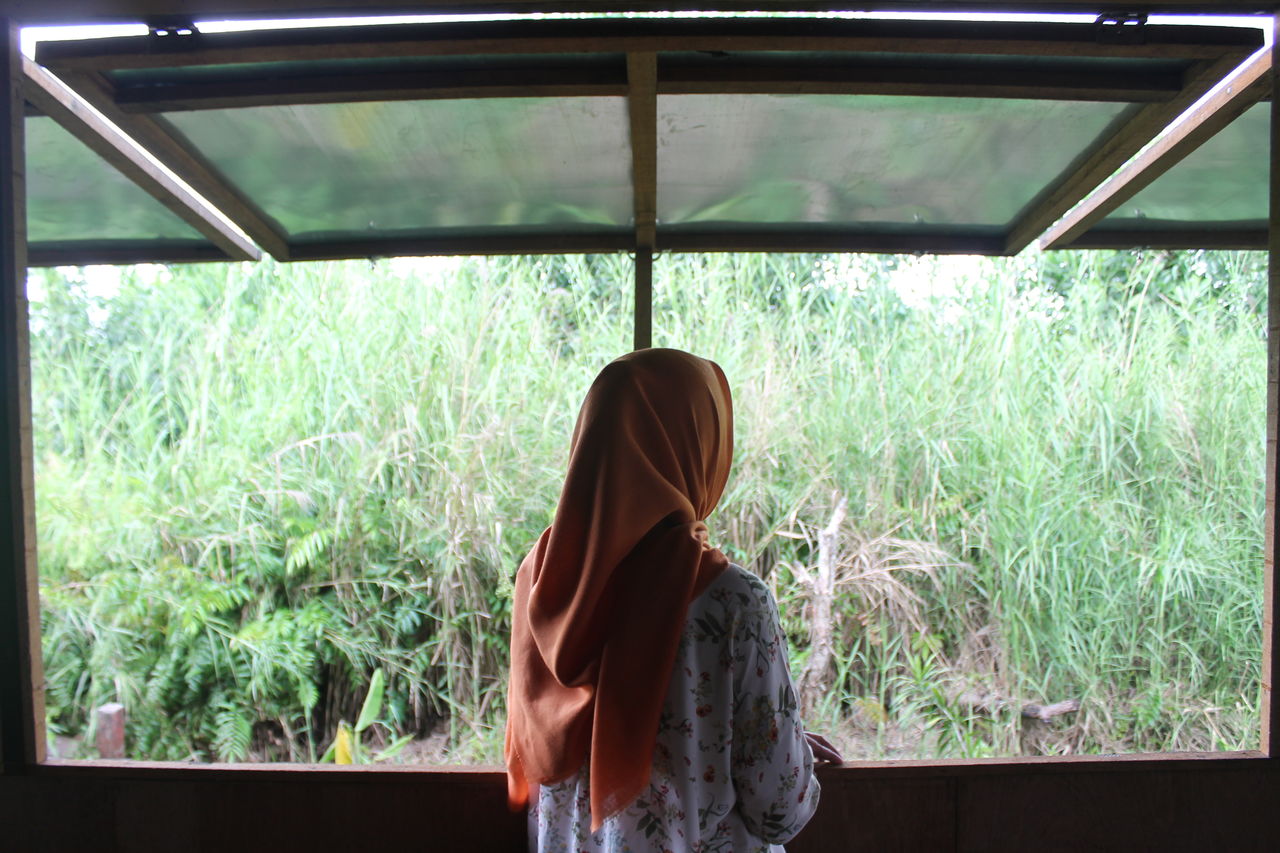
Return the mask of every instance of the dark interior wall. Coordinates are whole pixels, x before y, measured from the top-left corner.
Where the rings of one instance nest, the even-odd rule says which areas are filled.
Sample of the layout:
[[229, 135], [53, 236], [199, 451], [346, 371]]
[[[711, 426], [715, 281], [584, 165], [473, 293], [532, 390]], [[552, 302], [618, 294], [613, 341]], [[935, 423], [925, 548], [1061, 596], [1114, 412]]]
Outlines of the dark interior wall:
[[[225, 771], [153, 769], [79, 772], [48, 766], [27, 777], [0, 777], [0, 849], [7, 851], [90, 851], [97, 853], [152, 851], [395, 851], [523, 851], [524, 818], [506, 811], [504, 774], [494, 770], [423, 773], [406, 772], [249, 770], [232, 779]], [[818, 815], [788, 849], [792, 853], [823, 851], [1049, 851], [1140, 850], [1273, 851], [1280, 848], [1274, 825], [1280, 802], [1280, 773], [1270, 759], [1154, 760], [1100, 766], [1094, 763], [976, 764], [901, 767], [877, 765], [820, 771], [824, 791]]]
[[507, 812], [505, 778], [501, 773], [391, 774], [356, 772], [341, 780], [321, 771], [312, 779], [255, 779], [229, 780], [215, 772], [207, 782], [162, 774], [147, 778], [48, 775], [0, 780], [0, 850], [22, 853], [29, 851], [106, 853], [144, 851], [272, 851], [443, 851], [522, 850], [524, 826], [521, 816]]
[[844, 850], [977, 851], [1239, 851], [1280, 851], [1274, 819], [1280, 807], [1280, 776], [1272, 762], [1259, 759], [1254, 767], [1222, 765], [1222, 769], [1185, 765], [1160, 769], [1155, 761], [1141, 769], [1092, 770], [1080, 765], [1045, 765], [949, 770], [944, 766], [927, 773], [895, 774], [890, 767], [876, 773], [856, 770], [835, 771], [824, 777], [823, 799], [817, 816], [794, 843], [787, 845], [789, 853]]

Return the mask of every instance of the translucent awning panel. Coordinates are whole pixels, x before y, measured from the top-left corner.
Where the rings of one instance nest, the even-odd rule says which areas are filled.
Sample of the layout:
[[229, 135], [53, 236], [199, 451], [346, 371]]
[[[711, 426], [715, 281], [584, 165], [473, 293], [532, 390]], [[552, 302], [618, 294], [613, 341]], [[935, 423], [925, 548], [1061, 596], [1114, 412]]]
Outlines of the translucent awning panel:
[[934, 230], [984, 232], [1007, 227], [1027, 204], [1132, 106], [1124, 103], [889, 96], [793, 95], [672, 95], [658, 98], [658, 212], [660, 227], [720, 223], [726, 226], [796, 223], [928, 232]]
[[99, 104], [113, 101], [119, 126], [153, 142], [175, 170], [216, 198], [244, 233], [283, 260], [413, 253], [619, 251], [652, 244], [659, 250], [1016, 252], [1086, 195], [1113, 161], [1135, 155], [1156, 131], [1262, 44], [1261, 32], [1249, 28], [1184, 26], [1106, 27], [1084, 22], [895, 20], [733, 17], [723, 18], [599, 18], [401, 23], [41, 42], [36, 59]]
[[1255, 105], [1097, 224], [1091, 231], [1163, 231], [1176, 230], [1199, 231], [1256, 226], [1265, 230], [1269, 212], [1269, 141], [1270, 103], [1263, 102]]
[[502, 98], [276, 106], [169, 113], [165, 117], [244, 194], [280, 225], [290, 240], [357, 240], [402, 235], [483, 233], [498, 227], [511, 231], [626, 230], [632, 218], [631, 159], [625, 98], [610, 97]]
[[113, 247], [151, 245], [157, 248], [156, 259], [164, 258], [164, 248], [212, 247], [206, 238], [140, 188], [49, 117], [32, 116], [25, 119], [28, 241], [34, 254], [51, 249], [77, 249], [85, 260], [91, 259], [94, 251]]

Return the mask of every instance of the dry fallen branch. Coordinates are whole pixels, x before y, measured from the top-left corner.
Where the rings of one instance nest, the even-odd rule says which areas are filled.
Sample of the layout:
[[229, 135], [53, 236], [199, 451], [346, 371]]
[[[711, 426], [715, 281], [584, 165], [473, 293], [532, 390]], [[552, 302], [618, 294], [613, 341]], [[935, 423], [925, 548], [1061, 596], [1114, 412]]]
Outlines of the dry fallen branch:
[[1049, 704], [1029, 703], [1021, 704], [997, 693], [986, 693], [970, 690], [956, 695], [952, 701], [974, 713], [993, 715], [1018, 706], [1021, 722], [1018, 738], [1020, 752], [1031, 755], [1061, 754], [1064, 750], [1060, 734], [1049, 728], [1053, 718], [1080, 710], [1080, 699], [1072, 698]]
[[1071, 698], [1048, 705], [1042, 705], [1031, 703], [1024, 705], [1021, 710], [1022, 717], [1037, 719], [1044, 723], [1049, 723], [1054, 717], [1064, 714], [1078, 711], [1081, 703], [1078, 699]]
[[[1014, 700], [992, 693], [978, 693], [971, 690], [955, 696], [955, 703], [974, 712], [993, 715], [1013, 707], [1017, 704]], [[1079, 711], [1080, 701], [1074, 697], [1046, 705], [1035, 703], [1026, 703], [1021, 706], [1020, 713], [1022, 717], [1048, 723], [1055, 717], [1068, 713]]]

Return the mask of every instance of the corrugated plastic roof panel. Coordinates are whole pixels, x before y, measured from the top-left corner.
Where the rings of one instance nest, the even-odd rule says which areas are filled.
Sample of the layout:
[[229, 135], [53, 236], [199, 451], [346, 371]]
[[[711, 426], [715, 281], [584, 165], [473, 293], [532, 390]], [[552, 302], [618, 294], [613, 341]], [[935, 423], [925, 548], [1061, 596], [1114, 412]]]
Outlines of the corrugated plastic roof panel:
[[1092, 188], [1089, 182], [1138, 151], [1156, 132], [1261, 43], [1260, 35], [1236, 28], [1145, 26], [1139, 37], [1112, 27], [1064, 23], [700, 18], [462, 22], [131, 38], [41, 46], [36, 56], [94, 101], [108, 101], [126, 132], [134, 120], [147, 136], [173, 127], [174, 169], [193, 168], [191, 183], [211, 186], [245, 233], [289, 259], [473, 251], [610, 251], [652, 244], [660, 250], [1017, 251]]
[[1269, 210], [1269, 167], [1270, 103], [1262, 102], [1254, 106], [1096, 225], [1092, 232], [1120, 231], [1178, 231], [1199, 232], [1247, 227], [1266, 230]]
[[526, 231], [616, 230], [625, 234], [631, 220], [630, 158], [626, 103], [622, 98], [495, 98], [485, 99], [379, 102], [259, 107], [169, 113], [165, 117], [294, 241], [356, 240], [390, 234], [439, 235], [493, 228]]
[[163, 260], [172, 249], [185, 256], [191, 249], [214, 248], [209, 241], [47, 116], [29, 116], [26, 121], [28, 247], [34, 263], [57, 263], [63, 254], [65, 262], [111, 261], [119, 251], [153, 249], [155, 260]]
[[911, 231], [942, 227], [974, 233], [1000, 233], [1051, 177], [1058, 174], [1130, 107], [1123, 103], [880, 96], [778, 95], [682, 95], [659, 97], [658, 217], [661, 225], [674, 227], [713, 223], [727, 227], [790, 223]]

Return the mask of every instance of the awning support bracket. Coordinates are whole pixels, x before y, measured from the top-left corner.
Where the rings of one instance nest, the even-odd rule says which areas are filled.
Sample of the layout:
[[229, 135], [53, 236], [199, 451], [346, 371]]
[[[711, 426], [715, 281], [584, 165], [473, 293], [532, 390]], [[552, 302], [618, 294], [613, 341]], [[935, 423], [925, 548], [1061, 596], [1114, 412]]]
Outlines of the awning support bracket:
[[150, 37], [158, 39], [167, 39], [184, 38], [198, 35], [199, 31], [194, 21], [190, 18], [165, 16], [167, 17], [154, 17], [147, 20], [148, 33]]
[[1146, 40], [1145, 27], [1149, 18], [1145, 12], [1131, 11], [1113, 11], [1100, 14], [1094, 23], [1098, 44], [1144, 44]]

